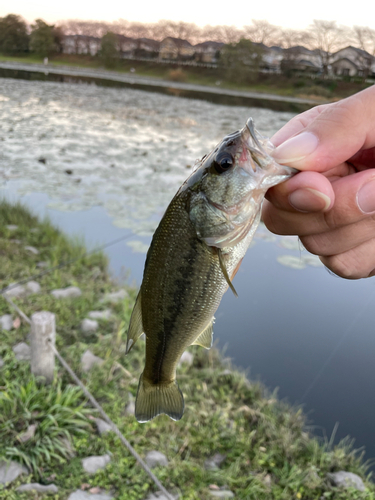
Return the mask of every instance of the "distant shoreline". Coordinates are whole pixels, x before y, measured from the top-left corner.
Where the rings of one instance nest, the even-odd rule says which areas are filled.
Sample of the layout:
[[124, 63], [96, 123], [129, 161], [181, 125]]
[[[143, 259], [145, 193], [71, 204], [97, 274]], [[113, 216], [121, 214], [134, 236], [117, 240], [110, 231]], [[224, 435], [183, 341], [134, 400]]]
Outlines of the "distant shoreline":
[[62, 65], [56, 66], [52, 64], [46, 65], [35, 63], [0, 62], [0, 77], [7, 78], [15, 78], [29, 80], [54, 81], [73, 83], [94, 83], [100, 86], [130, 88], [160, 93], [182, 97], [200, 99], [220, 104], [239, 106], [246, 106], [266, 108], [279, 111], [301, 112], [321, 103], [315, 100], [292, 97], [256, 92], [240, 91], [216, 87], [170, 81], [132, 74], [128, 74], [102, 69], [91, 69]]

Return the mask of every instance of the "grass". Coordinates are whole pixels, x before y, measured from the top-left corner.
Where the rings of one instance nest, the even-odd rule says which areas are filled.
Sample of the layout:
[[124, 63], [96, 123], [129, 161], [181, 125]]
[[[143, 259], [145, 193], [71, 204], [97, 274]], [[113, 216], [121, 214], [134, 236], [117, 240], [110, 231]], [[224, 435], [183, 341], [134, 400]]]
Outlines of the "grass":
[[[29, 315], [39, 310], [49, 310], [57, 315], [57, 348], [142, 457], [150, 450], [159, 450], [168, 457], [169, 466], [155, 469], [155, 473], [169, 491], [178, 492], [184, 500], [210, 499], [213, 486], [233, 491], [237, 500], [288, 500], [292, 499], [317, 500], [375, 499], [375, 487], [360, 454], [354, 450], [348, 439], [335, 446], [331, 442], [319, 440], [311, 435], [301, 409], [291, 407], [277, 399], [276, 394], [269, 394], [260, 384], [249, 381], [244, 374], [231, 366], [214, 348], [209, 351], [196, 347], [189, 348], [194, 356], [193, 366], [184, 365], [179, 368], [178, 381], [185, 396], [186, 410], [182, 421], [174, 422], [164, 415], [142, 425], [125, 412], [126, 404], [135, 397], [139, 377], [144, 363], [144, 342], [138, 341], [129, 355], [125, 357], [125, 337], [137, 290], [128, 287], [128, 296], [122, 304], [112, 304], [113, 319], [100, 322], [99, 333], [83, 338], [79, 326], [90, 310], [103, 308], [100, 298], [114, 287], [107, 275], [105, 257], [101, 254], [86, 256], [72, 264], [39, 278], [43, 293], [16, 300], [17, 304]], [[9, 332], [0, 330], [0, 355], [5, 362], [0, 374], [0, 458], [9, 458], [28, 465], [30, 472], [27, 482], [54, 483], [60, 488], [55, 500], [65, 500], [71, 492], [86, 484], [111, 491], [118, 500], [143, 500], [155, 486], [112, 432], [100, 437], [92, 420], [96, 415], [79, 389], [73, 386], [67, 374], [57, 362], [54, 384], [42, 387], [30, 376], [29, 363], [16, 360], [11, 347], [21, 341], [27, 341], [29, 327], [21, 321], [21, 325]], [[82, 255], [85, 248], [78, 242], [69, 240], [46, 221], [39, 221], [20, 205], [13, 206], [2, 200], [0, 204], [0, 287], [38, 272], [36, 264], [42, 260], [52, 264]], [[341, 490], [330, 485], [327, 474], [339, 470], [350, 471], [363, 477], [367, 490], [363, 493], [353, 489]], [[83, 471], [81, 459], [91, 455], [100, 455], [110, 452], [111, 463], [92, 477]], [[77, 284], [82, 290], [82, 296], [76, 299], [56, 300], [48, 293], [54, 288]], [[80, 365], [80, 357], [87, 348], [104, 359], [103, 365], [83, 374]], [[0, 498], [10, 500], [30, 498], [31, 493], [16, 493], [16, 487], [27, 480], [23, 477], [5, 487], [0, 487]], [[205, 470], [204, 461], [216, 453], [222, 453], [226, 458], [218, 470]], [[31, 425], [37, 425], [34, 436], [23, 444], [21, 437]], [[15, 314], [4, 300], [0, 299], [0, 314]], [[33, 255], [23, 249], [26, 244], [40, 249], [40, 255]], [[18, 225], [16, 230], [6, 229], [8, 224]]]
[[[253, 91], [257, 92], [313, 99], [323, 102], [335, 100], [346, 97], [371, 85], [362, 81], [340, 80], [328, 80], [320, 78], [312, 79], [305, 76], [291, 76], [268, 74], [259, 74], [253, 81], [245, 83], [239, 83], [237, 76], [220, 67], [216, 68], [210, 68], [187, 66], [183, 67], [171, 64], [163, 64], [151, 61], [128, 60], [124, 59], [114, 63], [113, 70], [120, 72], [129, 73], [131, 69], [136, 71], [137, 75], [166, 80], [176, 80], [176, 71], [178, 75], [177, 81], [182, 81], [187, 83], [211, 86], [236, 90]], [[65, 65], [96, 69], [105, 69], [103, 63], [97, 56], [58, 54], [49, 57], [49, 64], [56, 65]], [[43, 63], [43, 58], [39, 57], [34, 54], [19, 56], [8, 56], [0, 54], [0, 61], [24, 62], [33, 63]]]

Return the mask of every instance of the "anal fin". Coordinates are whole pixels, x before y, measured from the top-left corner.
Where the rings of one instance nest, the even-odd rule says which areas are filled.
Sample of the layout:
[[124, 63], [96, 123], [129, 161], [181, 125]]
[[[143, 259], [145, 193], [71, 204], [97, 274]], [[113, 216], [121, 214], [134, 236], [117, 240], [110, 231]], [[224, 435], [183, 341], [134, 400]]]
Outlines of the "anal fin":
[[135, 343], [142, 334], [143, 332], [142, 316], [141, 303], [141, 291], [139, 291], [131, 316], [127, 336], [126, 354], [129, 352]]
[[208, 325], [200, 334], [197, 338], [191, 345], [199, 345], [205, 348], [205, 349], [209, 349], [212, 347], [213, 339], [213, 332], [214, 316]]

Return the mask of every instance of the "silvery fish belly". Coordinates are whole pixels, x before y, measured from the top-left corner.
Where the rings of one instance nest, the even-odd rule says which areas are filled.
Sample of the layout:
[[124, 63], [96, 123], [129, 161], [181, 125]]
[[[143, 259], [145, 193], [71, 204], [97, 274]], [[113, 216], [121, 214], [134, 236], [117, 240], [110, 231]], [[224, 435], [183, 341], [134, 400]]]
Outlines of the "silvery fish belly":
[[212, 152], [199, 161], [195, 170], [180, 188], [168, 207], [155, 233], [146, 258], [143, 280], [130, 321], [127, 344], [127, 353], [142, 333], [146, 334], [146, 358], [144, 370], [140, 378], [135, 407], [135, 415], [138, 421], [145, 422], [164, 412], [176, 421], [182, 417], [184, 409], [184, 400], [176, 381], [176, 367], [181, 356], [188, 346], [196, 344], [208, 349], [212, 346], [214, 314], [228, 286], [235, 293], [232, 281], [248, 248], [259, 222], [262, 202], [268, 188], [282, 182], [295, 173], [294, 169], [277, 164], [270, 155], [273, 145], [257, 133], [250, 118], [244, 128], [225, 137]]

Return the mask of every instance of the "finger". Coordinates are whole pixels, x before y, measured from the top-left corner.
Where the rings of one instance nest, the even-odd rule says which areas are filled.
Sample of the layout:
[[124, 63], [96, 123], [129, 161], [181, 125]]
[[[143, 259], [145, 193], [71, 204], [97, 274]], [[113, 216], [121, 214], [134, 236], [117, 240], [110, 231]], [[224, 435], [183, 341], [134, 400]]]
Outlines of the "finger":
[[372, 170], [367, 170], [337, 180], [332, 183], [332, 187], [334, 191], [334, 203], [332, 208], [325, 212], [319, 212], [302, 214], [295, 211], [281, 210], [277, 208], [269, 202], [265, 202], [263, 212], [263, 219], [267, 227], [273, 232], [279, 234], [295, 234], [302, 236], [317, 234], [352, 224], [366, 218], [370, 214], [375, 211], [375, 172]]
[[277, 147], [288, 139], [304, 130], [312, 120], [316, 118], [323, 110], [327, 105], [320, 105], [312, 108], [294, 117], [275, 134], [270, 139], [273, 145]]
[[348, 279], [355, 279], [366, 278], [375, 275], [375, 239], [371, 239], [355, 248], [343, 253], [336, 255], [319, 257], [323, 264], [340, 277]]
[[362, 220], [353, 224], [348, 225], [329, 231], [317, 234], [305, 236], [301, 236], [300, 239], [304, 246], [310, 253], [321, 256], [330, 256], [346, 252], [374, 238], [375, 232], [375, 216], [369, 216]]
[[339, 102], [322, 107], [316, 116], [298, 133], [281, 144], [273, 152], [273, 157], [280, 163], [289, 165], [302, 170], [309, 170], [324, 172], [339, 164], [343, 163], [361, 150], [375, 147], [375, 108], [373, 104], [375, 97], [375, 87], [371, 87]]
[[313, 212], [320, 211], [326, 211], [333, 205], [334, 197], [334, 192], [330, 181], [324, 176], [316, 172], [301, 172], [293, 177], [289, 180], [267, 191], [266, 198], [278, 209], [289, 211]]

